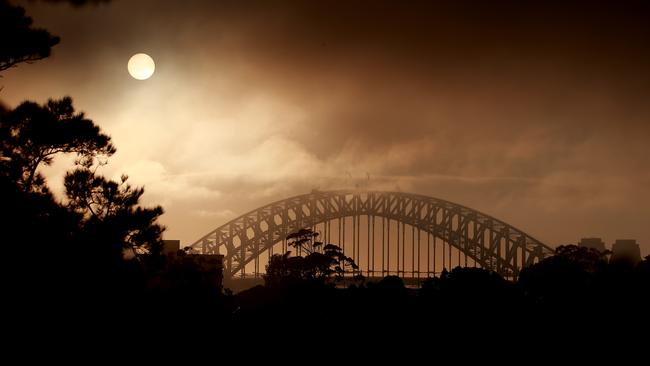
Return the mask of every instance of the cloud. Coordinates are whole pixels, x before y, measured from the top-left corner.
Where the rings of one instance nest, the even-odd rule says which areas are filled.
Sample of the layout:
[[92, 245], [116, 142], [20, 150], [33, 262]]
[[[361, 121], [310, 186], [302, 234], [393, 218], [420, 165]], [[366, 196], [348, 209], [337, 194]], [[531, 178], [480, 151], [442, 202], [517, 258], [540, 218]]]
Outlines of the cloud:
[[174, 175], [167, 172], [162, 163], [156, 161], [142, 160], [137, 160], [130, 164], [120, 167], [121, 173], [114, 174], [112, 178], [117, 181], [122, 174], [127, 174], [132, 182], [140, 186], [146, 186], [147, 200], [152, 201], [167, 207], [173, 206], [175, 202], [182, 201], [198, 201], [218, 198], [222, 194], [219, 190], [209, 189], [196, 183], [193, 177], [185, 175]]
[[[271, 201], [312, 190], [351, 187], [411, 191], [456, 201], [511, 222], [552, 244], [576, 241], [580, 236], [600, 235], [609, 240], [621, 235], [635, 236], [650, 249], [650, 231], [640, 219], [650, 217], [649, 208], [638, 203], [650, 200], [650, 123], [650, 108], [645, 97], [650, 94], [648, 4], [629, 1], [596, 4], [582, 1], [554, 2], [471, 1], [403, 2], [385, 1], [289, 2], [278, 5], [262, 1], [242, 2], [194, 0], [181, 3], [172, 1], [113, 2], [107, 6], [76, 9], [30, 3], [28, 10], [38, 24], [61, 36], [63, 41], [49, 60], [6, 72], [2, 97], [10, 106], [27, 97], [39, 101], [71, 93], [77, 105], [112, 135], [119, 150], [105, 171], [110, 176], [128, 173], [134, 184], [145, 185], [147, 202], [165, 204], [168, 234], [189, 241], [227, 221], [229, 213], [241, 214]], [[126, 60], [135, 52], [146, 52], [156, 59], [156, 74], [146, 82], [133, 81], [125, 71]]]
[[237, 214], [232, 211], [227, 209], [223, 210], [218, 210], [214, 211], [208, 210], [197, 210], [194, 212], [197, 216], [202, 217], [213, 219], [231, 219], [235, 217], [236, 215]]

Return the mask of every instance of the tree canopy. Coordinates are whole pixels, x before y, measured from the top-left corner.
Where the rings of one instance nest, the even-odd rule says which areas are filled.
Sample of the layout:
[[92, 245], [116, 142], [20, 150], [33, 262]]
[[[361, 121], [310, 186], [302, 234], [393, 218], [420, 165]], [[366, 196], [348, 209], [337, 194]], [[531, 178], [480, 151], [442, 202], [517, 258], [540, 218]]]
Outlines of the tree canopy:
[[[269, 286], [274, 286], [307, 282], [324, 283], [332, 278], [336, 280], [342, 279], [346, 272], [346, 268], [356, 271], [358, 267], [352, 258], [345, 255], [339, 246], [332, 244], [325, 244], [316, 240], [319, 234], [310, 229], [304, 228], [290, 234], [286, 237], [288, 245], [296, 249], [298, 255], [292, 256], [290, 251], [272, 256], [266, 268], [265, 282]], [[301, 255], [304, 250], [306, 257]]]
[[51, 48], [59, 43], [59, 37], [51, 35], [47, 30], [32, 27], [32, 19], [25, 15], [25, 11], [22, 7], [10, 5], [7, 0], [0, 0], [0, 72], [15, 66], [20, 63], [27, 62], [27, 63], [43, 59], [49, 56], [51, 52]]
[[[109, 136], [82, 113], [75, 111], [71, 98], [65, 97], [58, 100], [50, 100], [43, 105], [32, 102], [24, 102], [14, 109], [0, 111], [0, 201], [4, 203], [0, 222], [3, 226], [3, 237], [17, 256], [31, 258], [31, 266], [22, 268], [18, 262], [12, 272], [27, 283], [24, 287], [29, 288], [47, 278], [90, 290], [85, 284], [91, 283], [95, 290], [100, 292], [130, 271], [125, 251], [134, 254], [137, 260], [143, 253], [158, 253], [161, 247], [163, 227], [156, 222], [163, 211], [159, 206], [148, 208], [139, 206], [144, 189], [129, 186], [126, 175], [117, 183], [95, 173], [106, 161], [100, 157], [110, 157], [116, 150]], [[67, 154], [76, 154], [75, 168], [67, 173], [64, 180], [65, 196], [63, 201], [52, 194], [43, 175], [39, 173], [39, 168], [52, 163], [55, 158]]]
[[119, 183], [96, 175], [89, 168], [80, 168], [66, 174], [64, 182], [67, 197], [69, 201], [68, 207], [82, 216], [81, 225], [87, 231], [86, 235], [97, 240], [111, 240], [116, 251], [121, 254], [123, 250], [131, 250], [134, 255], [158, 253], [161, 247], [161, 238], [164, 228], [155, 222], [163, 212], [162, 207], [145, 208], [138, 206], [140, 199], [144, 192], [144, 188], [135, 188], [127, 184], [128, 177], [123, 175]]
[[55, 155], [67, 153], [75, 153], [78, 157], [77, 163], [86, 166], [92, 165], [95, 157], [102, 155], [109, 156], [116, 151], [109, 136], [103, 133], [97, 125], [85, 117], [84, 113], [75, 112], [70, 96], [57, 100], [49, 100], [44, 106], [33, 102], [24, 102], [14, 109], [0, 116], [0, 156], [3, 172], [8, 178], [14, 181], [25, 191], [44, 189], [44, 179], [37, 171], [40, 166], [51, 164]]

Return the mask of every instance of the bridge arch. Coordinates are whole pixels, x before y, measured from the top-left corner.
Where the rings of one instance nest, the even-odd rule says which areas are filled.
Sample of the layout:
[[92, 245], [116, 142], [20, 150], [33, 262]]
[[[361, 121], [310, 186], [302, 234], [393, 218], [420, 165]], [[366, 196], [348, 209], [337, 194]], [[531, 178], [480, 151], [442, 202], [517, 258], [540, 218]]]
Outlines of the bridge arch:
[[[434, 274], [436, 240], [442, 240], [443, 267], [446, 244], [449, 251], [449, 265], [452, 249], [461, 256], [478, 266], [495, 271], [507, 278], [516, 278], [522, 268], [553, 254], [553, 250], [536, 239], [511, 225], [478, 211], [449, 201], [417, 194], [397, 192], [342, 190], [338, 191], [316, 191], [274, 202], [240, 216], [208, 233], [191, 245], [194, 251], [201, 254], [224, 254], [224, 276], [233, 277], [239, 274], [244, 277], [247, 264], [254, 264], [255, 275], [259, 275], [259, 260], [262, 253], [272, 254], [274, 246], [283, 241], [287, 235], [301, 228], [313, 228], [324, 234], [325, 241], [341, 245], [348, 256], [355, 258], [364, 275], [373, 276], [377, 273], [405, 275], [406, 243], [405, 237], [407, 224], [411, 229], [411, 275], [432, 274], [429, 267], [430, 239], [434, 239]], [[390, 252], [391, 240], [391, 227], [397, 230], [396, 237], [397, 271], [391, 270]], [[381, 219], [381, 272], [375, 266], [375, 249], [379, 246], [375, 224], [379, 225]], [[345, 223], [352, 220], [352, 254], [345, 247]], [[362, 232], [367, 234], [367, 254], [364, 265], [360, 236]], [[427, 271], [421, 272], [421, 254], [423, 245], [426, 249], [427, 261]], [[335, 220], [337, 224], [336, 232], [342, 243], [332, 240], [331, 224]], [[417, 234], [417, 272], [415, 268], [416, 230]], [[426, 241], [422, 242], [422, 234], [426, 235]], [[400, 271], [400, 248], [402, 267]], [[361, 229], [363, 222], [367, 228]]]

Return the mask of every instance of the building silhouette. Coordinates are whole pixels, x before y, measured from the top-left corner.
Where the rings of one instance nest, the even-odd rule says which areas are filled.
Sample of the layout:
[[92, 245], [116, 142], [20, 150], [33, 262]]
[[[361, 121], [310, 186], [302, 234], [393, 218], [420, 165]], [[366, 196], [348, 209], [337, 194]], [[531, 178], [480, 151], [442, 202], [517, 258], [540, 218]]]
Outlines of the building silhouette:
[[602, 253], [606, 250], [605, 244], [603, 240], [600, 238], [582, 238], [578, 245], [578, 246], [597, 250]]
[[180, 240], [163, 240], [162, 254], [166, 256], [173, 255], [177, 255], [179, 250], [180, 250]]
[[610, 263], [615, 263], [626, 262], [635, 265], [641, 261], [641, 257], [639, 244], [633, 239], [617, 239], [612, 246], [612, 255], [610, 259]]
[[195, 254], [185, 250], [181, 249], [181, 245], [180, 240], [163, 240], [162, 254], [167, 258], [165, 267], [166, 279], [156, 285], [164, 287], [185, 286], [194, 286], [199, 285], [204, 287], [218, 289], [220, 292], [223, 287], [223, 262], [224, 256], [220, 254]]

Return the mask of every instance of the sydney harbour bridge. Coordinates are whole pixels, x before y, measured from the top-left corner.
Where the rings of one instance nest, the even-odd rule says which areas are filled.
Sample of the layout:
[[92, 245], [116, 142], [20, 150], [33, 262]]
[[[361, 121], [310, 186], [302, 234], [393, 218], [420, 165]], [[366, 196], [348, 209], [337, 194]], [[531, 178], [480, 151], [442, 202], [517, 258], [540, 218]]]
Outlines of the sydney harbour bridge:
[[395, 192], [348, 190], [333, 191], [316, 191], [274, 202], [249, 212], [213, 230], [191, 245], [193, 252], [201, 254], [224, 254], [224, 276], [229, 278], [250, 276], [259, 277], [264, 271], [265, 264], [273, 254], [282, 254], [295, 248], [287, 248], [286, 236], [303, 228], [310, 228], [319, 234], [319, 241], [336, 244], [358, 264], [359, 268], [349, 273], [373, 277], [396, 275], [403, 277], [425, 278], [457, 266], [485, 268], [496, 272], [509, 279], [516, 279], [521, 269], [553, 254], [553, 249], [513, 226], [479, 211], [451, 202], [418, 194]]

